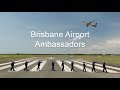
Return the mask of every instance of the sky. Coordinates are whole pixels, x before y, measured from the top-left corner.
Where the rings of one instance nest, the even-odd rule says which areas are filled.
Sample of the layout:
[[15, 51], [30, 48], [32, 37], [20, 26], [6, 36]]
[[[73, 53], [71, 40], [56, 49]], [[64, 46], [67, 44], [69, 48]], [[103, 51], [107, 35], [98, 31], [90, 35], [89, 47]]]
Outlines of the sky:
[[[98, 53], [103, 54], [120, 54], [120, 13], [118, 12], [0, 12], [0, 54], [12, 54], [16, 53], [35, 54], [94, 54]], [[63, 33], [67, 31], [79, 32], [88, 32], [89, 30], [90, 36], [91, 37], [82, 39], [76, 38], [34, 38], [34, 39], [30, 37], [30, 32], [33, 31], [33, 30], [37, 32], [41, 31], [42, 32], [46, 31], [49, 32], [61, 32]], [[86, 44], [86, 48], [46, 48], [34, 47], [34, 44], [37, 40], [41, 42], [44, 41], [59, 41], [68, 42], [72, 41], [77, 42], [83, 42], [83, 40]], [[95, 20], [98, 24], [96, 28], [92, 27], [87, 27], [80, 21], [93, 21], [91, 20]]]

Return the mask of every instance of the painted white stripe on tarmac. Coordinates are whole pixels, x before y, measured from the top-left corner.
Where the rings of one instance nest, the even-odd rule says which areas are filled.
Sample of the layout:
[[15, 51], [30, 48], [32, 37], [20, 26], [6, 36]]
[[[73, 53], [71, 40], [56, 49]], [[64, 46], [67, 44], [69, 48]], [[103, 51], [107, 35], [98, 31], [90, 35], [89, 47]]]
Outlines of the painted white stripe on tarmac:
[[[67, 66], [67, 65], [64, 64], [64, 68], [65, 72], [75, 72], [70, 70], [72, 69]], [[61, 68], [62, 68], [61, 64], [63, 63], [59, 60], [56, 61], [60, 67]]]
[[[0, 70], [7, 69], [5, 68], [10, 68], [12, 66], [10, 65], [5, 65], [7, 66], [0, 67]], [[18, 65], [22, 64], [23, 63], [25, 62], [23, 60], [22, 62], [16, 63], [15, 66]]]
[[[21, 65], [21, 66], [14, 68], [16, 72], [17, 72], [25, 68], [25, 65]], [[37, 62], [38, 62], [38, 60], [34, 60], [36, 61], [33, 61], [29, 63], [28, 62], [28, 66], [29, 66]]]
[[[75, 63], [74, 62], [74, 66], [82, 70], [83, 70], [83, 66], [79, 65]], [[91, 72], [91, 69], [87, 68], [86, 67], [86, 72]], [[64, 61], [66, 62], [70, 64], [72, 63], [69, 61]]]
[[[111, 66], [106, 65], [106, 67], [113, 69], [120, 70], [120, 68]], [[97, 64], [95, 65], [102, 66], [102, 64], [95, 63]], [[88, 64], [93, 64], [91, 62], [85, 61], [85, 62], [90, 63]], [[84, 61], [81, 60], [83, 63]]]
[[[12, 60], [11, 62], [3, 63], [0, 64], [0, 66], [7, 65], [7, 64], [11, 64]], [[16, 63], [27, 60], [25, 59], [20, 59], [22, 60], [14, 61]]]
[[[42, 70], [42, 69], [46, 63], [48, 61], [46, 60], [47, 61], [42, 61], [41, 65], [40, 66], [40, 70]], [[39, 66], [36, 65], [35, 67], [30, 70], [31, 71], [38, 71], [37, 68]]]
[[[108, 69], [106, 70], [110, 73], [119, 73], [119, 72]], [[96, 69], [98, 69], [102, 71], [104, 69], [101, 67], [95, 66]], [[92, 65], [91, 64], [87, 64], [87, 66], [92, 67]], [[76, 61], [75, 62], [82, 64], [82, 62]]]

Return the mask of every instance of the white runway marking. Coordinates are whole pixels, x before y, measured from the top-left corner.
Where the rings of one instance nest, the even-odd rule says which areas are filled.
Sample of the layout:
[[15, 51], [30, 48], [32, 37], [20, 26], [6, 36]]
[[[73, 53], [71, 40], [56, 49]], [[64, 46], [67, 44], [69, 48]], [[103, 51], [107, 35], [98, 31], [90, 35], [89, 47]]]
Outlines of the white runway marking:
[[[82, 70], [83, 70], [83, 66], [79, 65], [75, 63], [74, 62], [74, 66]], [[86, 67], [86, 72], [91, 72], [91, 69], [87, 68]], [[70, 64], [72, 63], [69, 61], [64, 61], [66, 62]]]
[[[67, 72], [74, 72], [70, 70], [72, 69], [67, 66], [67, 65], [64, 64], [64, 70]], [[63, 63], [59, 60], [56, 61], [60, 67], [61, 68], [62, 68], [61, 64]]]
[[[3, 63], [0, 64], [0, 66], [7, 65], [7, 64], [11, 64], [12, 60], [11, 62]], [[27, 60], [25, 59], [20, 59], [22, 60], [14, 61], [16, 63]]]
[[[106, 65], [106, 67], [113, 69], [120, 70], [120, 68], [111, 66]], [[95, 63], [97, 64], [95, 65], [102, 66], [102, 64]], [[93, 64], [91, 62], [85, 61], [86, 63]], [[82, 59], [81, 61], [83, 62]]]
[[[108, 69], [106, 70], [110, 73], [119, 73], [119, 72]], [[101, 70], [102, 72], [103, 68], [101, 67], [95, 66], [95, 68]], [[81, 64], [82, 64], [82, 62], [76, 61], [74, 62]], [[86, 64], [87, 66], [92, 67], [92, 65], [90, 64]]]
[[[21, 65], [21, 66], [14, 68], [16, 72], [17, 72], [25, 68], [25, 65]], [[37, 60], [34, 61], [30, 62], [29, 61], [28, 66], [29, 66], [39, 61]], [[25, 62], [24, 61], [24, 63], [25, 63]]]
[[[40, 65], [40, 69], [41, 71], [43, 67], [47, 61], [46, 59], [46, 61], [42, 61], [42, 63]], [[39, 66], [36, 65], [35, 67], [30, 70], [31, 71], [38, 71], [37, 68]]]
[[[5, 65], [7, 66], [0, 67], [0, 70], [7, 69], [5, 68], [10, 68], [12, 66], [10, 65]], [[16, 63], [15, 62], [15, 66], [18, 65], [19, 65], [25, 62], [23, 60], [22, 62]]]

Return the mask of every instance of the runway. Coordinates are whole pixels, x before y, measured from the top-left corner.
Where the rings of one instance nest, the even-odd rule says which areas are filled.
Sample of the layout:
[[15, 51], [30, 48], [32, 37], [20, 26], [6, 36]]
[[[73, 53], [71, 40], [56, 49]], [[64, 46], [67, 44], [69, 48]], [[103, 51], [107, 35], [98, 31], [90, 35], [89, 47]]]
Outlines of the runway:
[[[11, 66], [11, 62], [3, 63], [0, 64], [0, 78], [120, 78], [120, 68], [118, 67], [106, 65], [108, 73], [102, 72], [103, 68], [102, 69], [102, 64], [98, 63], [96, 63], [96, 72], [92, 72], [92, 62], [85, 61], [86, 63], [86, 72], [81, 71], [83, 70], [83, 65], [82, 65], [84, 61], [85, 60], [72, 60], [74, 63], [74, 71], [71, 71], [71, 60], [53, 60], [55, 59], [51, 60], [49, 59], [44, 60], [40, 60], [42, 63], [40, 64], [40, 68], [41, 69], [37, 70], [37, 64], [39, 60], [39, 59], [33, 59], [35, 60], [28, 58], [30, 59], [24, 59], [17, 61], [15, 61], [15, 68], [14, 66], [15, 71], [10, 71]], [[24, 71], [25, 65], [25, 61], [26, 61], [30, 62], [28, 64], [28, 70], [30, 71]], [[54, 62], [55, 66], [55, 71], [50, 70], [52, 69], [52, 61]], [[64, 61], [64, 71], [62, 71], [62, 65], [61, 67], [62, 61]]]

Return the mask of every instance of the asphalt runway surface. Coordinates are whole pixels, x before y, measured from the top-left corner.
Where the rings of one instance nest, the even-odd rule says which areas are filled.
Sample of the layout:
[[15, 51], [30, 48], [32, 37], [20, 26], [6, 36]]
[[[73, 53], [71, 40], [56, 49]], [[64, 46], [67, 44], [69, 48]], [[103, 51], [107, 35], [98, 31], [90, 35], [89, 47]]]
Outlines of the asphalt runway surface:
[[[83, 62], [85, 62], [82, 60], [73, 60], [74, 64], [74, 71], [71, 71], [71, 60], [64, 60], [64, 71], [62, 71], [62, 65], [61, 67], [62, 61], [62, 60], [49, 59], [45, 60], [41, 60], [36, 58], [37, 59], [28, 58], [30, 59], [22, 59], [18, 61], [15, 61], [15, 65], [14, 67], [15, 71], [10, 71], [11, 66], [11, 62], [3, 63], [0, 64], [0, 78], [120, 78], [120, 69], [119, 67], [111, 66], [106, 65], [106, 66], [108, 73], [102, 72], [103, 69], [102, 64], [97, 63], [95, 64], [96, 72], [92, 72], [92, 62], [90, 62], [84, 61], [87, 63], [86, 64], [86, 72], [81, 71], [83, 70]], [[30, 62], [28, 64], [28, 71], [24, 71], [25, 65], [25, 61], [26, 61]], [[37, 64], [39, 60], [43, 63], [40, 64], [40, 68], [41, 69], [37, 70]], [[52, 62], [53, 60], [54, 64], [55, 71], [52, 71]]]

